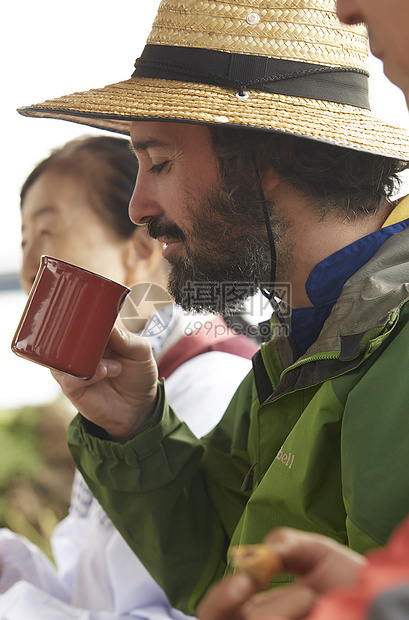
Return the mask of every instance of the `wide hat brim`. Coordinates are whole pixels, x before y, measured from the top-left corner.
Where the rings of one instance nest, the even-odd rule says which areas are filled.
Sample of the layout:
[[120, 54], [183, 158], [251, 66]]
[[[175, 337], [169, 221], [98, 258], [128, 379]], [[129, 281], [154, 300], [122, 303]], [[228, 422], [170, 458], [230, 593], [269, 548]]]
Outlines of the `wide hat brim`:
[[75, 93], [17, 109], [23, 116], [61, 119], [128, 135], [132, 121], [165, 121], [188, 122], [252, 128], [274, 131], [325, 142], [339, 146], [409, 161], [409, 135], [404, 129], [390, 125], [374, 117], [369, 110], [332, 102], [268, 93], [252, 89], [247, 99], [239, 99], [235, 91], [217, 86], [150, 78], [131, 78], [124, 81], [88, 91]]

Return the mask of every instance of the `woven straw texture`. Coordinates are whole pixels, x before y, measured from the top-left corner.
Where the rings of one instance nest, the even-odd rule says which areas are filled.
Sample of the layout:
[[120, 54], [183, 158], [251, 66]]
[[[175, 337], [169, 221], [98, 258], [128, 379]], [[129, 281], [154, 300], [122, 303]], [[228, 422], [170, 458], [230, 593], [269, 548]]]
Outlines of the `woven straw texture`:
[[243, 101], [237, 98], [234, 92], [216, 87], [169, 81], [138, 78], [111, 85], [102, 90], [93, 90], [46, 102], [27, 110], [27, 115], [31, 116], [60, 118], [126, 134], [130, 132], [130, 123], [125, 121], [165, 118], [172, 120], [247, 126], [278, 131], [319, 140], [342, 146], [409, 160], [409, 135], [404, 129], [389, 126], [374, 117], [368, 111], [345, 105], [265, 93], [260, 91], [251, 91], [249, 99]]
[[[152, 78], [132, 78], [125, 81], [81, 93], [76, 93], [18, 109], [25, 116], [56, 118], [128, 134], [131, 120], [164, 120], [251, 127], [288, 133], [358, 150], [409, 160], [409, 135], [404, 129], [393, 127], [373, 117], [370, 111], [348, 105], [270, 93], [253, 89], [249, 90], [247, 99], [238, 98], [234, 89], [196, 83]], [[365, 67], [368, 54], [367, 39], [364, 27], [347, 27], [340, 24], [335, 15], [335, 0], [162, 0], [148, 40], [149, 44], [204, 47], [221, 51], [265, 55], [287, 60], [302, 60], [318, 64]]]
[[[219, 0], [163, 0], [147, 41], [148, 44], [194, 47], [237, 53], [242, 53], [337, 66], [350, 66], [367, 69], [368, 52], [366, 30], [363, 26], [353, 26], [341, 25], [334, 12], [334, 2], [330, 0], [295, 0], [291, 2], [287, 0], [253, 0], [233, 3]], [[256, 15], [259, 21], [255, 23], [248, 23], [249, 15]]]

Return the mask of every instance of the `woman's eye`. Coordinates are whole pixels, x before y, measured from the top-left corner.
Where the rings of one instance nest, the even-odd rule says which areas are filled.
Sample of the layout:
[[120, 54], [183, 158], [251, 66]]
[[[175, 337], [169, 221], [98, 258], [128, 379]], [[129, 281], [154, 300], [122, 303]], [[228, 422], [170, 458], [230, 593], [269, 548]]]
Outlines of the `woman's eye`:
[[168, 161], [164, 161], [163, 163], [157, 164], [152, 165], [152, 166], [149, 170], [149, 172], [154, 174], [158, 174], [161, 172], [162, 172], [169, 162]]

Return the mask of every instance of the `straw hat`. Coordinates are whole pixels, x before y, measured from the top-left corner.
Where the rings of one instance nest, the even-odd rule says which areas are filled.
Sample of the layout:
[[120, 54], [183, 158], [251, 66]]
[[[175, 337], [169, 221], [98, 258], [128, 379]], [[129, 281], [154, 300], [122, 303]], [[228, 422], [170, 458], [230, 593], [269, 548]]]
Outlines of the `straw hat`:
[[131, 121], [162, 119], [177, 121], [247, 127], [278, 131], [342, 146], [401, 159], [409, 159], [409, 137], [405, 130], [388, 125], [373, 116], [368, 103], [368, 47], [365, 26], [349, 26], [339, 23], [335, 13], [335, 0], [162, 0], [144, 51], [135, 64], [135, 71], [130, 79], [100, 88], [72, 94], [18, 109], [23, 116], [58, 118], [129, 135]]

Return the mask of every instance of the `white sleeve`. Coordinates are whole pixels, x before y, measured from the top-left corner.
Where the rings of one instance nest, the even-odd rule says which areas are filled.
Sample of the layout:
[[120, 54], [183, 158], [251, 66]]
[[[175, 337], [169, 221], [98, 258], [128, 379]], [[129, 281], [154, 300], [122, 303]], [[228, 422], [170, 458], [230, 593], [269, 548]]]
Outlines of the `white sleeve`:
[[12, 585], [21, 580], [27, 581], [40, 588], [46, 592], [63, 600], [68, 601], [70, 596], [68, 589], [65, 584], [58, 576], [52, 563], [44, 553], [27, 539], [6, 529], [0, 529], [0, 556], [1, 562], [0, 585], [0, 592], [2, 593], [8, 590]]
[[[90, 610], [76, 609], [55, 597], [25, 581], [20, 581], [4, 594], [0, 598], [0, 618], [3, 620], [124, 620], [130, 617], [107, 612], [96, 613]], [[142, 617], [141, 620], [147, 620]]]
[[[0, 620], [132, 620], [192, 620], [179, 612], [171, 608], [169, 604], [164, 604], [159, 599], [157, 604], [140, 605], [128, 612], [108, 611], [82, 608], [77, 605], [70, 604], [44, 590], [41, 585], [37, 586], [21, 579], [0, 596]], [[128, 575], [127, 583], [131, 582]]]
[[196, 436], [200, 437], [206, 434], [219, 422], [238, 386], [252, 368], [252, 361], [229, 353], [218, 351], [211, 351], [192, 358], [177, 368], [165, 382], [165, 388], [168, 400], [178, 417], [185, 422]]
[[73, 614], [78, 610], [93, 609], [95, 620], [99, 620], [101, 612], [113, 614], [108, 618], [126, 617], [153, 620], [186, 620], [186, 616], [172, 608], [163, 591], [153, 579], [113, 525], [102, 508], [92, 495], [77, 471], [74, 482], [70, 513], [63, 521], [59, 523], [52, 536], [53, 551], [59, 574], [69, 586], [71, 595], [70, 599]]

